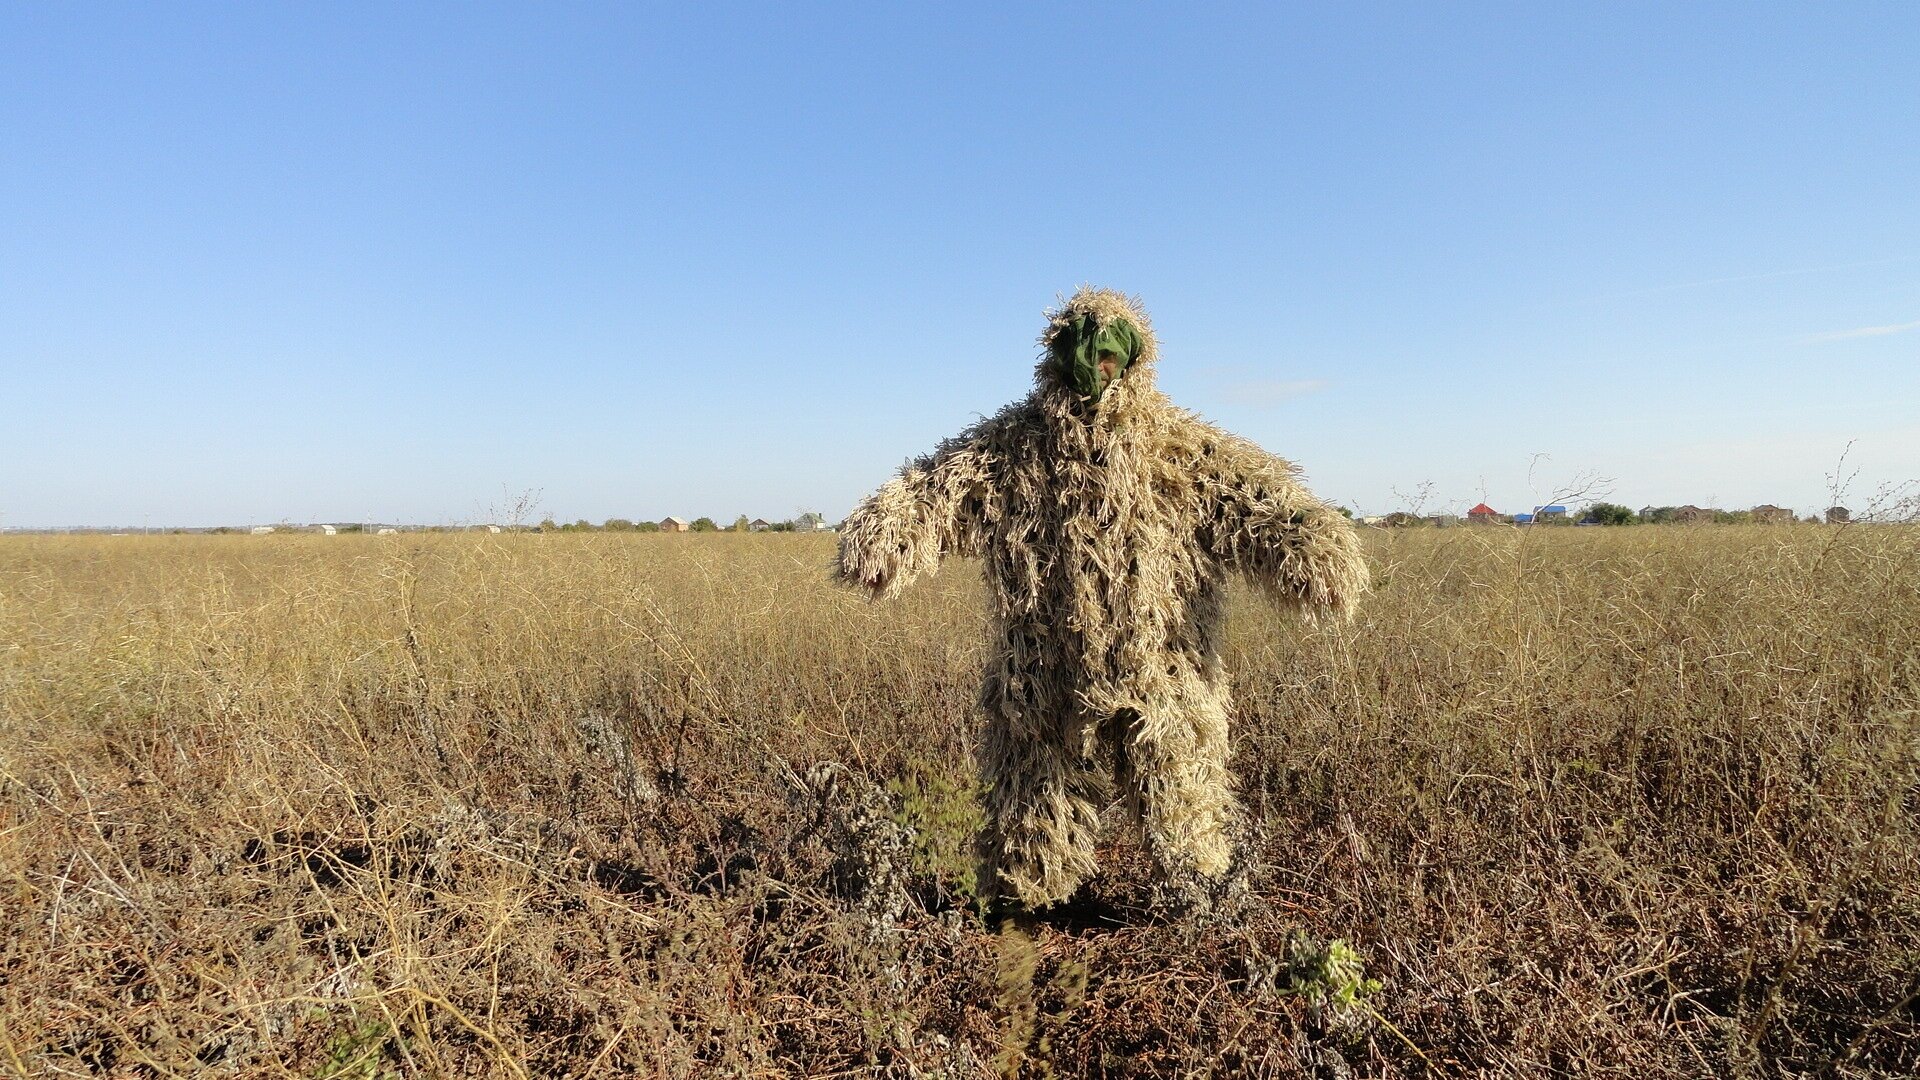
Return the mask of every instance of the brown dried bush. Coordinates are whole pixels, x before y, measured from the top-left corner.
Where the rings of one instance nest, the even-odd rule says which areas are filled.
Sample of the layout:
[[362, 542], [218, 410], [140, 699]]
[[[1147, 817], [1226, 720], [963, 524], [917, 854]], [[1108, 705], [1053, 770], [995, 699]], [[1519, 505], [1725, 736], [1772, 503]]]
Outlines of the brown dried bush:
[[[11, 537], [0, 541], [0, 1069], [12, 1075], [575, 1076], [992, 1075], [1372, 1075], [1907, 1076], [1920, 1062], [1920, 533], [1852, 528], [1394, 532], [1369, 537], [1379, 590], [1350, 627], [1301, 627], [1241, 594], [1232, 623], [1235, 761], [1253, 827], [1245, 911], [1168, 918], [1154, 909], [1145, 858], [1116, 827], [1091, 891], [1049, 919], [994, 926], [969, 905], [971, 706], [983, 636], [976, 569], [959, 563], [899, 605], [874, 608], [825, 584], [831, 540], [795, 536]], [[1384, 986], [1345, 1010], [1298, 992], [1306, 944], [1347, 940]]]

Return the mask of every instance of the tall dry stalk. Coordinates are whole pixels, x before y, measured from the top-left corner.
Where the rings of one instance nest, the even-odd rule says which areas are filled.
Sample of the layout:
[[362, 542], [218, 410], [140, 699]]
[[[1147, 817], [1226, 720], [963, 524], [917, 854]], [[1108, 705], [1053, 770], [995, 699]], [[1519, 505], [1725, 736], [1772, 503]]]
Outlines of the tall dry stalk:
[[[965, 908], [965, 831], [982, 608], [975, 567], [956, 564], [898, 606], [872, 607], [825, 584], [831, 541], [802, 536], [505, 536], [0, 538], [0, 1067], [13, 1075], [794, 1075], [854, 1071], [963, 1075], [988, 1072], [1009, 1030], [995, 932]], [[1331, 1054], [1370, 1074], [1636, 1072], [1647, 1076], [1912, 1075], [1920, 1054], [1920, 532], [1902, 527], [1649, 529], [1458, 529], [1370, 534], [1378, 590], [1352, 626], [1308, 628], [1237, 595], [1227, 662], [1236, 673], [1235, 770], [1257, 829], [1256, 909], [1232, 926], [1154, 922], [1143, 860], [1117, 830], [1101, 855], [1110, 869], [1068, 913], [1028, 929], [1033, 993], [1018, 996], [1047, 1027], [1021, 1060], [1059, 1075], [1324, 1072]], [[1385, 988], [1368, 1001], [1393, 1028], [1321, 1019], [1274, 974], [1296, 932], [1350, 941]], [[877, 901], [876, 852], [847, 850], [883, 834], [900, 854]]]

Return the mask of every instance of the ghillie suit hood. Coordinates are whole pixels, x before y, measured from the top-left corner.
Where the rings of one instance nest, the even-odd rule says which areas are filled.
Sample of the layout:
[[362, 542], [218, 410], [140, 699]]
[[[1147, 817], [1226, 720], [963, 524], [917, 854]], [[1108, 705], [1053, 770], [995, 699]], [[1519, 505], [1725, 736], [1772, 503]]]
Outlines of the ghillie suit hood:
[[[1138, 302], [1114, 291], [1083, 289], [1048, 314], [1048, 325], [1039, 340], [1043, 355], [1035, 379], [1043, 391], [1052, 390], [1081, 398], [1091, 409], [1096, 408], [1111, 384], [1131, 379], [1151, 385], [1158, 352], [1150, 321]], [[1102, 374], [1099, 363], [1104, 356], [1114, 358], [1119, 369], [1111, 381]]]
[[[1367, 587], [1368, 571], [1348, 521], [1304, 490], [1293, 466], [1173, 405], [1154, 384], [1158, 350], [1149, 318], [1137, 302], [1113, 291], [1083, 289], [1048, 313], [1033, 393], [911, 463], [858, 507], [842, 528], [836, 573], [877, 596], [891, 596], [946, 555], [981, 556], [992, 591], [993, 641], [979, 700], [986, 725], [980, 752], [990, 821], [984, 847], [1000, 886], [1031, 906], [1063, 900], [1091, 870], [1099, 813], [1115, 787], [1139, 815], [1150, 848], [1170, 874], [1218, 875], [1226, 870], [1234, 801], [1226, 768], [1229, 697], [1220, 657], [1226, 576], [1237, 570], [1282, 604], [1305, 614], [1348, 611]], [[1118, 377], [1110, 381], [1088, 374], [1102, 350], [1114, 352]]]

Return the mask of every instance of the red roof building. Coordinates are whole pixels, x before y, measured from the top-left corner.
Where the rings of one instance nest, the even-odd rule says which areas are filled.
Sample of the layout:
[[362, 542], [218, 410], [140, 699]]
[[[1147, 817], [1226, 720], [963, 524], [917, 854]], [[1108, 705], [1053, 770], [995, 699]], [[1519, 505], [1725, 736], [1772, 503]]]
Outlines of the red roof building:
[[1478, 522], [1490, 522], [1498, 520], [1500, 516], [1498, 512], [1483, 502], [1470, 509], [1466, 515], [1469, 521]]

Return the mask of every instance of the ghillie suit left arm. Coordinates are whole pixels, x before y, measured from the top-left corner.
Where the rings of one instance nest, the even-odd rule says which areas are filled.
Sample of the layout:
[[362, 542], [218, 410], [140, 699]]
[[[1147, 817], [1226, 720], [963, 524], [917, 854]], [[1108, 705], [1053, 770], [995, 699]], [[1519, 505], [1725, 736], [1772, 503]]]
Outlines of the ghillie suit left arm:
[[1276, 602], [1311, 619], [1327, 612], [1347, 618], [1369, 586], [1370, 574], [1353, 525], [1340, 513], [1311, 495], [1298, 480], [1298, 468], [1244, 439], [1216, 430], [1202, 441], [1196, 471], [1202, 502], [1201, 542], [1226, 568], [1242, 573]]
[[876, 598], [894, 598], [917, 577], [936, 569], [942, 556], [978, 554], [978, 533], [994, 491], [987, 430], [994, 421], [988, 420], [941, 444], [934, 452], [908, 463], [897, 475], [862, 502], [842, 525], [834, 574], [843, 583], [861, 588]]

